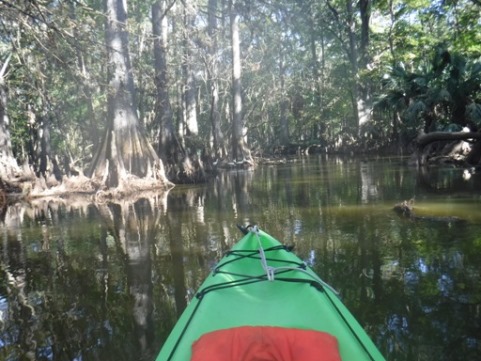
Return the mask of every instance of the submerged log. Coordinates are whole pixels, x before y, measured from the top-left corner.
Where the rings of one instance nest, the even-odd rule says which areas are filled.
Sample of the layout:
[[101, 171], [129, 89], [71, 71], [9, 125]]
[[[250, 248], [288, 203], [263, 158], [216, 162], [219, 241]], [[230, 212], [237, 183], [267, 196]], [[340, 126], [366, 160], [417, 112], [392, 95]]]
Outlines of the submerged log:
[[415, 221], [423, 221], [444, 222], [465, 222], [465, 220], [461, 218], [454, 216], [417, 216], [414, 211], [414, 198], [402, 202], [394, 205], [393, 210], [400, 216]]
[[409, 218], [414, 217], [413, 204], [414, 206], [414, 199], [411, 199], [407, 201], [406, 200], [400, 203], [394, 205], [393, 209], [398, 215], [403, 216]]

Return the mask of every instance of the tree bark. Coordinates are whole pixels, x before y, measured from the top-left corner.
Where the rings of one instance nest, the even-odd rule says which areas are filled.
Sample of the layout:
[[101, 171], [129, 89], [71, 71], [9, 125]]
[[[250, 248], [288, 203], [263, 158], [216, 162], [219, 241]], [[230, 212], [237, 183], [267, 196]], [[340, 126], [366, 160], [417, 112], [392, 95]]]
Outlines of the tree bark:
[[170, 82], [168, 77], [167, 58], [168, 35], [167, 8], [165, 0], [160, 0], [152, 5], [152, 26], [154, 38], [155, 77], [156, 91], [157, 89], [155, 112], [155, 121], [159, 126], [158, 150], [160, 156], [166, 163], [175, 162], [180, 146], [176, 137], [173, 119], [173, 114], [168, 90], [170, 86]]
[[[169, 9], [167, 7], [167, 1], [163, 0], [159, 0], [152, 7], [152, 25], [154, 37], [154, 49], [157, 97], [156, 98], [156, 121], [159, 125], [159, 151], [160, 157], [164, 160], [167, 175], [173, 182], [180, 183], [190, 183], [204, 180], [205, 176], [202, 165], [199, 159], [192, 160], [179, 140], [175, 130], [169, 93], [170, 83], [168, 76], [167, 60], [168, 32], [167, 14]], [[198, 121], [195, 118], [195, 126]]]
[[318, 132], [321, 144], [324, 144], [327, 137], [326, 133], [327, 129], [326, 119], [324, 119], [323, 92], [324, 94], [324, 36], [322, 28], [321, 33], [320, 45], [321, 53], [320, 52], [321, 61], [319, 61], [319, 55], [317, 50], [316, 27], [316, 17], [315, 2], [310, 4], [310, 13], [308, 17], [308, 22], [310, 33], [310, 46], [312, 62], [312, 72], [315, 84], [315, 99], [319, 114], [318, 127]]
[[133, 183], [135, 179], [149, 180], [138, 185], [144, 188], [163, 188], [170, 185], [165, 175], [163, 164], [148, 141], [140, 126], [136, 110], [134, 81], [130, 62], [127, 25], [127, 14], [126, 1], [110, 0], [104, 0], [106, 18], [105, 33], [108, 61], [107, 128], [101, 145], [93, 159], [89, 174], [96, 181], [108, 188], [124, 188], [129, 183]]
[[[359, 51], [359, 69], [361, 72], [366, 71], [369, 63], [369, 50], [370, 34], [369, 25], [371, 13], [371, 0], [360, 0], [359, 4], [361, 23], [361, 31]], [[358, 82], [357, 86], [358, 88], [358, 97], [359, 131], [362, 132], [364, 127], [372, 121], [371, 111], [372, 111], [371, 91], [370, 86], [369, 79], [359, 79], [360, 74], [355, 75]]]
[[[82, 92], [86, 99], [88, 125], [89, 133], [93, 145], [93, 149], [96, 149], [99, 145], [100, 138], [98, 135], [98, 120], [94, 110], [93, 89], [91, 81], [92, 77], [88, 68], [86, 57], [88, 56], [86, 50], [79, 46], [78, 45], [75, 49], [77, 60], [78, 73], [81, 74], [80, 80], [78, 85], [79, 87], [79, 91]], [[69, 11], [70, 17], [74, 22], [78, 22], [77, 11], [78, 4], [73, 1], [69, 1]], [[79, 38], [82, 34], [77, 26], [73, 30], [74, 37]]]
[[287, 93], [285, 87], [285, 68], [284, 51], [283, 46], [282, 35], [281, 37], [279, 49], [279, 76], [281, 97], [280, 102], [280, 139], [281, 145], [286, 146], [289, 142], [289, 124], [287, 114], [288, 103], [287, 98]]
[[338, 12], [328, 0], [327, 5], [333, 14], [341, 29], [344, 29], [348, 40], [348, 45], [346, 49], [350, 63], [352, 76], [352, 88], [351, 86], [353, 110], [357, 128], [358, 136], [362, 135], [362, 128], [371, 122], [371, 108], [370, 89], [359, 78], [362, 72], [367, 69], [368, 50], [369, 38], [370, 0], [361, 0], [360, 6], [361, 28], [360, 41], [358, 45], [356, 30], [355, 11], [352, 0], [345, 0], [346, 12], [346, 20], [342, 22]]
[[232, 51], [232, 86], [233, 108], [232, 141], [233, 158], [235, 162], [245, 162], [252, 163], [252, 158], [250, 152], [246, 145], [244, 133], [244, 123], [242, 111], [242, 96], [241, 73], [240, 44], [240, 39], [238, 23], [239, 19], [239, 15], [235, 5], [234, 0], [229, 0], [230, 20], [231, 39]]
[[209, 75], [209, 82], [211, 95], [210, 114], [210, 120], [212, 127], [212, 145], [215, 160], [223, 160], [227, 157], [224, 141], [224, 137], [221, 126], [221, 120], [219, 108], [219, 93], [218, 70], [218, 42], [217, 11], [217, 0], [208, 0], [208, 34], [210, 39], [209, 56], [207, 67]]
[[194, 16], [195, 10], [191, 2], [186, 2], [184, 6], [184, 24], [185, 34], [184, 32], [183, 62], [182, 66], [184, 78], [184, 89], [183, 96], [184, 94], [185, 122], [185, 134], [194, 136], [198, 135], [198, 126], [196, 106], [196, 94], [197, 88], [193, 69], [192, 68], [192, 63], [194, 63], [192, 52], [191, 35], [193, 31], [195, 24], [194, 25], [195, 18]]
[[15, 175], [17, 175], [19, 170], [16, 160], [13, 155], [10, 132], [9, 129], [9, 120], [7, 110], [7, 101], [8, 103], [6, 84], [6, 72], [10, 59], [10, 55], [3, 64], [0, 70], [0, 177], [9, 180]]

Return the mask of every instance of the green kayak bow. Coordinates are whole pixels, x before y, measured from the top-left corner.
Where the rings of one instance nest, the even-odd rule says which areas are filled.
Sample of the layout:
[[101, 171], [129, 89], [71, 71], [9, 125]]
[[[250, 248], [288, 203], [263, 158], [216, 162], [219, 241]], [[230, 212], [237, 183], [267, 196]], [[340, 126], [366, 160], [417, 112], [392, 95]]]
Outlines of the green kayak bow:
[[373, 360], [380, 361], [385, 359], [361, 326], [340, 300], [334, 289], [320, 279], [312, 270], [287, 247], [266, 233], [256, 227], [244, 229], [245, 235], [219, 262], [204, 282], [179, 319], [157, 357], [157, 361], [191, 361], [193, 344], [203, 336], [216, 331], [233, 329], [245, 326], [281, 328], [285, 329], [318, 331], [333, 336], [337, 341], [339, 354], [342, 360], [355, 361]]

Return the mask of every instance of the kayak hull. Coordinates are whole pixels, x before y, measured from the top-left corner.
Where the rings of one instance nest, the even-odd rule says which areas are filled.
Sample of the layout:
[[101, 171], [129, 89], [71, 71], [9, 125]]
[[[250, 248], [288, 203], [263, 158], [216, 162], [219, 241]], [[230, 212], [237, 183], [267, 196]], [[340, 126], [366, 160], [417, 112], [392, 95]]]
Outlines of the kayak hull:
[[158, 355], [157, 361], [190, 361], [192, 344], [203, 335], [213, 331], [241, 326], [270, 326], [313, 330], [326, 332], [336, 337], [338, 341], [340, 354], [343, 360], [385, 360], [381, 354], [360, 325], [339, 299], [335, 292], [296, 256], [275, 239], [261, 230], [255, 230], [247, 233], [218, 264], [202, 285], [196, 295], [182, 314]]

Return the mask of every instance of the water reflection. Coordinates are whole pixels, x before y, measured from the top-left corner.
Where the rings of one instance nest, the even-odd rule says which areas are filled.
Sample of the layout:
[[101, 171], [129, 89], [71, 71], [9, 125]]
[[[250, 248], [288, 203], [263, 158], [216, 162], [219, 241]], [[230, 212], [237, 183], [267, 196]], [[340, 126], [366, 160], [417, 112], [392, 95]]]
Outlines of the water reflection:
[[[150, 202], [146, 199], [142, 199], [132, 204], [116, 204], [102, 205], [98, 207], [103, 219], [107, 221], [109, 230], [113, 236], [118, 252], [125, 260], [125, 270], [128, 293], [131, 299], [132, 305], [129, 313], [133, 316], [137, 347], [141, 354], [147, 353], [154, 339], [152, 314], [153, 310], [153, 295], [151, 249], [151, 241], [159, 226], [159, 212], [153, 212], [157, 208], [155, 202]], [[102, 265], [108, 269], [108, 260], [106, 236], [101, 238], [102, 260]], [[105, 271], [101, 278], [109, 277]]]
[[[364, 160], [316, 158], [275, 166], [262, 167], [254, 171], [223, 173], [206, 185], [176, 188], [163, 196], [153, 195], [134, 202], [73, 206], [44, 202], [28, 207], [20, 205], [2, 211], [0, 253], [0, 360], [150, 360], [154, 358], [178, 316], [217, 260], [240, 236], [235, 224], [256, 222], [277, 238], [296, 247], [296, 252], [341, 293], [343, 300], [365, 327], [389, 360], [478, 360], [481, 354], [481, 286], [480, 282], [481, 226], [479, 179], [475, 173], [468, 181], [450, 169], [436, 169], [429, 173], [416, 173], [396, 159]], [[417, 220], [401, 218], [391, 211], [393, 204], [414, 196], [416, 201]], [[465, 222], [444, 221], [443, 216], [457, 216]]]

